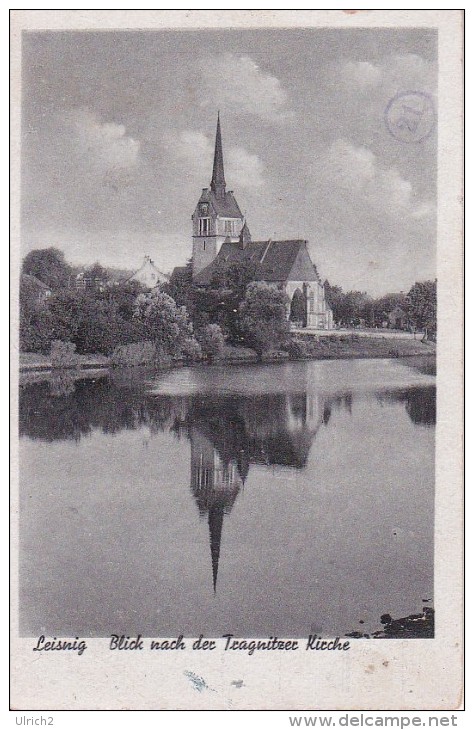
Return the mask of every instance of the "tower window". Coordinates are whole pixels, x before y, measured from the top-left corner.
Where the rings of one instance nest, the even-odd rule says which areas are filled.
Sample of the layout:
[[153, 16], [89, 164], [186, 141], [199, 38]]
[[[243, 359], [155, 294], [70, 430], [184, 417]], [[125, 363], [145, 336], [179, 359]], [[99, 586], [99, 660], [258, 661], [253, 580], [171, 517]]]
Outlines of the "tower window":
[[210, 218], [200, 218], [199, 221], [199, 235], [209, 235], [210, 233]]
[[228, 235], [233, 235], [234, 231], [234, 228], [233, 221], [229, 220], [225, 220], [224, 225], [225, 223], [225, 234]]
[[206, 242], [204, 239], [203, 246], [203, 250], [206, 250]]

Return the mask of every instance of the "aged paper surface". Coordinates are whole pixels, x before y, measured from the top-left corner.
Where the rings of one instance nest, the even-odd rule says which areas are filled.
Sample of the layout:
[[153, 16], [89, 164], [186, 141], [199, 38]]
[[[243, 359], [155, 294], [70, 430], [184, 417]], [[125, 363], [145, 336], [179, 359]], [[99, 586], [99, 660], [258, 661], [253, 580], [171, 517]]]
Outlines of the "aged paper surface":
[[[12, 295], [15, 303], [21, 286], [35, 306], [13, 324], [12, 631], [12, 708], [19, 710], [128, 709], [449, 710], [462, 706], [462, 15], [461, 11], [286, 11], [14, 11], [12, 15]], [[167, 291], [192, 254], [192, 282], [206, 308], [221, 264], [256, 265], [258, 298], [277, 291], [287, 295], [295, 361], [236, 364], [227, 360], [137, 377], [138, 368], [103, 368], [117, 340], [103, 341], [118, 310], [103, 303], [128, 280], [141, 286], [128, 327], [143, 326], [149, 341], [165, 329], [162, 318], [149, 325], [154, 288]], [[67, 347], [57, 355], [67, 367], [53, 369], [41, 337], [50, 322], [49, 339], [73, 340], [88, 370], [72, 371]], [[233, 320], [195, 318], [194, 332], [212, 360], [218, 320], [231, 343]], [[249, 289], [237, 306], [242, 336], [263, 350], [265, 323], [252, 331]], [[416, 282], [437, 282], [437, 313], [418, 306]], [[54, 247], [65, 257], [39, 261], [31, 252]], [[346, 311], [357, 293], [359, 310]], [[322, 359], [322, 347], [338, 351]], [[302, 358], [304, 346], [318, 356]]]

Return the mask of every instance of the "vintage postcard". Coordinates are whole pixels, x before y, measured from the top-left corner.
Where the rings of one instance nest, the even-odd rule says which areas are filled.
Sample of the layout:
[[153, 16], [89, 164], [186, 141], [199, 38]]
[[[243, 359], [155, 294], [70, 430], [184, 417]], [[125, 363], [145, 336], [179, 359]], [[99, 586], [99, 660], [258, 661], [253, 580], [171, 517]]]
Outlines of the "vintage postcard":
[[319, 11], [26, 11], [12, 11], [12, 296], [13, 300], [12, 465], [12, 708], [16, 710], [458, 710], [462, 704], [462, 331], [462, 205], [463, 13], [457, 10]]

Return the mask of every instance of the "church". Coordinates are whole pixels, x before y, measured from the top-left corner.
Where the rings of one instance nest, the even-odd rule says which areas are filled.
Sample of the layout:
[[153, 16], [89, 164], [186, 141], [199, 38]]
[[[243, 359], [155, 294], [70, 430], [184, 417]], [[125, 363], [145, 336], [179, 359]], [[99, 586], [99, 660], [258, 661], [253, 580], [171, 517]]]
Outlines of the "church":
[[289, 299], [288, 316], [294, 325], [314, 329], [331, 329], [333, 323], [331, 310], [326, 304], [324, 287], [307, 248], [307, 241], [302, 239], [253, 241], [249, 229], [232, 190], [227, 190], [226, 185], [220, 120], [218, 115], [213, 168], [210, 188], [203, 189], [192, 217], [192, 247], [193, 281], [197, 286], [208, 287], [211, 283], [214, 272], [224, 266], [239, 262], [248, 263], [255, 268], [255, 280], [266, 282], [285, 291]]

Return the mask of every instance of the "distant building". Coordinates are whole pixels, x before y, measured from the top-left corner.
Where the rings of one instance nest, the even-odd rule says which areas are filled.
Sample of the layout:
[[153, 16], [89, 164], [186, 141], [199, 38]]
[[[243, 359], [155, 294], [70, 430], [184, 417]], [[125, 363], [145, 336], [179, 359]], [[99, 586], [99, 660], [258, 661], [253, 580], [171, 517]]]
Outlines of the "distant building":
[[169, 280], [169, 277], [158, 269], [152, 260], [149, 256], [145, 256], [142, 265], [127, 281], [137, 281], [147, 288], [152, 289], [160, 284], [165, 283]]
[[409, 323], [407, 314], [401, 307], [397, 306], [388, 314], [388, 321], [389, 327], [402, 330], [406, 329]]
[[82, 291], [88, 289], [93, 289], [101, 292], [105, 290], [107, 283], [104, 278], [91, 275], [88, 271], [82, 271], [75, 276], [73, 280], [73, 285], [77, 290]]
[[332, 313], [326, 302], [324, 287], [307, 248], [307, 241], [302, 239], [252, 241], [249, 229], [232, 191], [226, 191], [220, 121], [218, 116], [212, 179], [209, 188], [204, 188], [192, 216], [193, 242], [193, 281], [199, 286], [209, 286], [216, 268], [232, 262], [248, 262], [255, 270], [254, 280], [267, 282], [285, 291], [290, 301], [288, 316], [296, 325], [329, 330], [332, 326]]
[[49, 286], [33, 275], [25, 274], [21, 274], [20, 284], [22, 292], [27, 292], [26, 296], [33, 302], [38, 305], [42, 305], [52, 296], [52, 291]]

